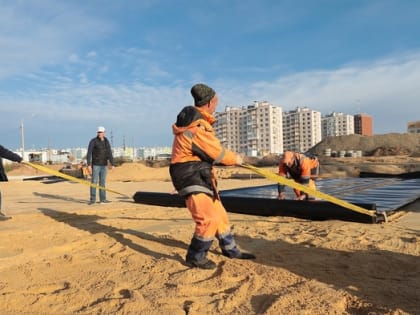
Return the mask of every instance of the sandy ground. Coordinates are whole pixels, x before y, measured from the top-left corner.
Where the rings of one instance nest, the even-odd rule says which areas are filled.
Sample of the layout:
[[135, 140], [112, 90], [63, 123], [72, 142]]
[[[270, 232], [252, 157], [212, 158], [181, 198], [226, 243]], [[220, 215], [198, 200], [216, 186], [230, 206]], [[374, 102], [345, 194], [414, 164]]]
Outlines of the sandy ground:
[[[187, 209], [152, 206], [133, 203], [131, 198], [108, 193], [111, 204], [87, 206], [89, 188], [81, 184], [66, 182], [46, 184], [41, 181], [22, 181], [19, 173], [9, 174], [11, 181], [0, 184], [3, 197], [3, 211], [13, 218], [0, 222], [0, 314], [420, 314], [420, 201], [409, 205], [398, 218], [384, 224], [368, 224], [339, 221], [313, 221], [288, 217], [269, 217], [229, 214], [236, 239], [241, 249], [257, 254], [255, 261], [231, 260], [221, 255], [215, 242], [208, 256], [218, 263], [217, 269], [209, 271], [188, 268], [183, 261], [194, 227]], [[173, 188], [168, 178], [167, 169], [151, 169], [140, 166], [123, 166], [110, 171], [108, 187], [130, 196], [137, 191], [171, 192]], [[221, 189], [268, 184], [264, 179], [248, 180], [221, 179], [219, 183]]]

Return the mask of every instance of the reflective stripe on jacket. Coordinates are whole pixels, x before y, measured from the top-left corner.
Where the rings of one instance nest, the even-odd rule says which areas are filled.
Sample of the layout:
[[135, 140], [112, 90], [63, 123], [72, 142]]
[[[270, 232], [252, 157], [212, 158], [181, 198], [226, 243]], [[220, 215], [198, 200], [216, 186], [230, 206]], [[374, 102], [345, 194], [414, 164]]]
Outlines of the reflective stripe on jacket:
[[178, 114], [176, 123], [172, 126], [174, 137], [172, 148], [170, 171], [172, 181], [180, 196], [185, 197], [192, 193], [196, 193], [203, 192], [213, 197], [217, 194], [216, 183], [213, 172], [212, 166], [215, 164], [232, 165], [236, 164], [237, 157], [235, 153], [223, 147], [214, 132], [212, 125], [215, 121], [213, 116], [198, 107], [192, 106], [187, 106]]

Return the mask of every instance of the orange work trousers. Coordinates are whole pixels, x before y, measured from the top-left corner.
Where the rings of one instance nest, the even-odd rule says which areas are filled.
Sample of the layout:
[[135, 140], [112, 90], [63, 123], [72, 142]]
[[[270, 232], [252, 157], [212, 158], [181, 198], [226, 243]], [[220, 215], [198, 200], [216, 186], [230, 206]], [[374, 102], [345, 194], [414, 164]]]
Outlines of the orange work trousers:
[[194, 234], [198, 236], [203, 240], [212, 240], [217, 235], [223, 234], [230, 231], [230, 225], [227, 213], [221, 201], [203, 193], [199, 193], [195, 194], [191, 194], [186, 200], [186, 205], [189, 210], [196, 225]]

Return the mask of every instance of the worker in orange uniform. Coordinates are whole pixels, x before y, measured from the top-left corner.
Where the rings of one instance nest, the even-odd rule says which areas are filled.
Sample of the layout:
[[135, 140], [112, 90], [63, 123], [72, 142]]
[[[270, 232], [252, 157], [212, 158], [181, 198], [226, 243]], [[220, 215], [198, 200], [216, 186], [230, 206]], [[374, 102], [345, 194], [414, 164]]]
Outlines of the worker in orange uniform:
[[[295, 181], [312, 189], [316, 190], [315, 180], [319, 174], [319, 162], [317, 158], [313, 156], [307, 156], [303, 154], [290, 151], [285, 151], [283, 157], [279, 162], [279, 175], [285, 177], [294, 179]], [[309, 198], [308, 194], [301, 191], [297, 189], [294, 189], [296, 200], [308, 200]], [[285, 199], [285, 185], [278, 184], [278, 199]]]
[[191, 93], [194, 99], [194, 106], [185, 106], [177, 116], [176, 123], [172, 126], [174, 137], [170, 167], [170, 173], [173, 184], [179, 195], [183, 197], [195, 223], [195, 230], [187, 251], [186, 262], [188, 266], [204, 269], [216, 269], [216, 263], [206, 257], [215, 237], [217, 238], [223, 255], [230, 258], [245, 259], [255, 259], [254, 254], [244, 253], [240, 251], [230, 230], [230, 225], [227, 213], [219, 198], [213, 165], [218, 164], [234, 166], [242, 164], [242, 157], [223, 147], [217, 138], [212, 126], [215, 121], [213, 114], [218, 103], [218, 97], [213, 89], [206, 85], [200, 83], [191, 87]]

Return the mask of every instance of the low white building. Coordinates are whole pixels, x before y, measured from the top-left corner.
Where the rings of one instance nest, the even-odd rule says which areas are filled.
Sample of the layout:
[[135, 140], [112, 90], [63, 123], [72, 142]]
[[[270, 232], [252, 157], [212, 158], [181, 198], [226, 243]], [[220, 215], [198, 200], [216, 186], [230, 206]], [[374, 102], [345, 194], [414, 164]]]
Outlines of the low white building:
[[410, 133], [420, 133], [420, 121], [414, 121], [412, 122], [408, 122], [407, 125], [407, 132]]

